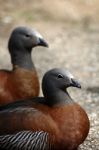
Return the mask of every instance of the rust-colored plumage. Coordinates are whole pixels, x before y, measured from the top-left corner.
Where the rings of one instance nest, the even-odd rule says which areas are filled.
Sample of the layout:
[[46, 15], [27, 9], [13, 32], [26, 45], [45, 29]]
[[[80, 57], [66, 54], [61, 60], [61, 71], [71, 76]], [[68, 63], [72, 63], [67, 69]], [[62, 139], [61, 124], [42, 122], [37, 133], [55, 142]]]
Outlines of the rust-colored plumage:
[[16, 101], [20, 99], [20, 100], [22, 99], [26, 99], [31, 97], [38, 96], [39, 92], [39, 82], [37, 74], [35, 70], [33, 71], [27, 70], [20, 68], [17, 69], [11, 72], [3, 71], [0, 72], [0, 83], [1, 81], [0, 86], [0, 105], [2, 105], [10, 103], [14, 101]]
[[[5, 150], [8, 150], [6, 146], [8, 140], [5, 139], [9, 137], [9, 140], [8, 147], [10, 147], [9, 144], [17, 150], [17, 149], [21, 150], [20, 148], [21, 146], [28, 149], [27, 144], [28, 142], [31, 149], [36, 150], [42, 150], [40, 149], [47, 150], [77, 150], [78, 146], [84, 141], [88, 134], [89, 130], [89, 120], [87, 115], [85, 111], [77, 104], [71, 99], [65, 88], [67, 88], [70, 86], [79, 87], [80, 89], [80, 84], [73, 78], [72, 77], [70, 73], [62, 69], [55, 69], [46, 73], [43, 79], [42, 87], [45, 98], [41, 97], [32, 99], [27, 101], [22, 101], [10, 104], [0, 108], [0, 136], [1, 148], [5, 148]], [[21, 144], [19, 144], [17, 133], [21, 134], [20, 135], [24, 134], [25, 138], [28, 136], [33, 137], [29, 140], [26, 140], [26, 142], [23, 146], [24, 140], [25, 140], [23, 136], [21, 136]], [[25, 130], [26, 131], [31, 131], [31, 133], [26, 134]], [[40, 142], [41, 143], [37, 144], [39, 140]], [[49, 87], [53, 87], [50, 90]], [[12, 141], [12, 138], [16, 138], [14, 139]], [[16, 145], [15, 141], [17, 141]], [[4, 143], [2, 142], [5, 141]]]
[[36, 70], [32, 61], [31, 54], [32, 48], [40, 45], [43, 46], [48, 46], [46, 42], [44, 40], [39, 33], [29, 28], [25, 27], [18, 27], [14, 29], [9, 39], [8, 46], [11, 57], [11, 60], [13, 67], [12, 71], [2, 70], [0, 70], [0, 105], [8, 104], [8, 103], [19, 100], [37, 96], [39, 95], [39, 83], [38, 76]]

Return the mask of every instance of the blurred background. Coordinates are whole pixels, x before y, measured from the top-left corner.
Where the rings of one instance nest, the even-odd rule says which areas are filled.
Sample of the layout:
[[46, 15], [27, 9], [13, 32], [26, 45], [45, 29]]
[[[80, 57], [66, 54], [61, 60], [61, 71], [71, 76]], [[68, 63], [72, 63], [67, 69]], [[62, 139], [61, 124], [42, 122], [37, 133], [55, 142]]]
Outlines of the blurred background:
[[43, 75], [47, 70], [52, 68], [59, 67], [68, 68], [74, 76], [80, 80], [82, 85], [82, 90], [72, 89], [68, 89], [71, 95], [75, 101], [85, 108], [89, 116], [91, 124], [91, 128], [88, 137], [84, 143], [78, 150], [99, 150], [99, 1], [97, 0], [49, 0], [4, 0], [0, 0], [0, 68], [5, 68], [10, 69], [12, 68], [8, 51], [7, 46], [8, 39], [11, 32], [16, 26], [22, 25], [32, 27], [38, 30], [43, 36], [49, 44], [49, 48], [47, 49], [39, 47], [33, 50], [32, 57], [38, 72], [41, 81]]

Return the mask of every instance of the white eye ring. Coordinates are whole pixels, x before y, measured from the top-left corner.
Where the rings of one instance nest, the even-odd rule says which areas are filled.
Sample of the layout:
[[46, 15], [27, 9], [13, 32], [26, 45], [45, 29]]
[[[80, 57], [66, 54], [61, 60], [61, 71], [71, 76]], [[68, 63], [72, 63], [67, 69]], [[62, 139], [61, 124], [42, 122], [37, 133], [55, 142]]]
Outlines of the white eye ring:
[[62, 74], [58, 74], [58, 78], [63, 78], [63, 75]]

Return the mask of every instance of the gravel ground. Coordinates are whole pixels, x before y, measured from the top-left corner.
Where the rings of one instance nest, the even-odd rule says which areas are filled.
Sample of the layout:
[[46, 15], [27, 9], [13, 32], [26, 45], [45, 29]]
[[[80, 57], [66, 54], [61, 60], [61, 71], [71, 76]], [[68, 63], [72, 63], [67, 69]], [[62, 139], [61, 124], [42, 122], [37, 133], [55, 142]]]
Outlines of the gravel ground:
[[[88, 29], [90, 30], [85, 30], [84, 28], [77, 26], [66, 26], [65, 24], [59, 25], [55, 24], [51, 24], [50, 27], [48, 26], [40, 31], [45, 33], [43, 34], [46, 38], [49, 44], [49, 49], [39, 48], [35, 48], [38, 50], [34, 50], [33, 55], [33, 59], [35, 63], [40, 79], [41, 80], [44, 73], [49, 69], [57, 67], [68, 68], [74, 76], [80, 80], [82, 85], [82, 89], [81, 90], [73, 88], [70, 88], [69, 91], [73, 99], [78, 103], [85, 109], [88, 114], [90, 121], [90, 131], [88, 136], [85, 142], [80, 146], [79, 150], [99, 150], [99, 29], [94, 30]], [[7, 68], [11, 68], [10, 62], [10, 58], [7, 51], [7, 39], [4, 39], [0, 38], [0, 67]]]

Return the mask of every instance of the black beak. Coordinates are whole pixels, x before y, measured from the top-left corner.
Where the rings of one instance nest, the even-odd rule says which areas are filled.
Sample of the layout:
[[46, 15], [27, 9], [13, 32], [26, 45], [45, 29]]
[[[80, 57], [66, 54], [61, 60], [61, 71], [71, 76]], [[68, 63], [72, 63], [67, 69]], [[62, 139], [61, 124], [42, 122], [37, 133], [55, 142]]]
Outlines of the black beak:
[[39, 44], [37, 45], [41, 46], [48, 47], [48, 43], [43, 39], [39, 38]]
[[81, 87], [80, 83], [76, 80], [72, 78], [71, 80], [71, 84], [70, 85], [74, 87], [81, 88]]

